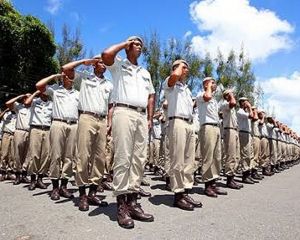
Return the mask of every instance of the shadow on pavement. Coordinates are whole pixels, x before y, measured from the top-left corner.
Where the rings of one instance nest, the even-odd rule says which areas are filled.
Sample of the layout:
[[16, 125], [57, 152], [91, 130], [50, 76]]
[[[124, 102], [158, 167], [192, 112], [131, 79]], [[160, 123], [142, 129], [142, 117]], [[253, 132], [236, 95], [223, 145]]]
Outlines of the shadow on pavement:
[[91, 211], [91, 212], [87, 215], [91, 217], [96, 216], [102, 214], [108, 216], [111, 221], [117, 221], [117, 203], [111, 203], [106, 207], [99, 207]]
[[156, 195], [152, 197], [151, 196], [148, 200], [153, 204], [158, 206], [161, 205], [165, 205], [171, 207], [173, 207], [174, 196], [169, 194], [165, 194], [163, 195]]

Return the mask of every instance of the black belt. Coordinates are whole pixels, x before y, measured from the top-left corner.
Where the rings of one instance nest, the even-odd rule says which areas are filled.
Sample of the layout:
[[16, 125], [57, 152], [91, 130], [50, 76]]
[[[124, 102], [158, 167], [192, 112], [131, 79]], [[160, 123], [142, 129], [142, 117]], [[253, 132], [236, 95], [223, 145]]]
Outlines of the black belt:
[[69, 124], [77, 124], [77, 121], [72, 120], [58, 119], [55, 118], [51, 120], [56, 121], [63, 122]]
[[50, 126], [38, 125], [31, 125], [31, 129], [32, 128], [43, 130], [49, 130], [50, 128]]
[[241, 130], [238, 132], [245, 133], [251, 134], [251, 132], [243, 130]]
[[239, 129], [232, 127], [224, 127], [224, 130], [229, 129], [231, 129], [237, 131]]
[[28, 132], [30, 131], [26, 129], [16, 128], [16, 130], [24, 131]]
[[200, 126], [210, 125], [211, 126], [220, 127], [220, 124], [218, 123], [205, 123]]
[[120, 103], [115, 103], [114, 106], [123, 107], [129, 108], [137, 111], [138, 112], [146, 113], [146, 108], [141, 107], [137, 107], [132, 105]]
[[83, 111], [79, 110], [79, 113], [82, 114], [87, 114], [97, 118], [103, 119], [106, 118], [106, 115], [102, 115], [100, 114], [88, 111]]
[[266, 138], [267, 140], [267, 137], [265, 136], [260, 136], [260, 139]]
[[189, 123], [193, 123], [193, 119], [186, 118], [177, 116], [173, 116], [168, 118], [170, 120], [179, 119], [185, 121]]
[[259, 138], [261, 137], [258, 135], [254, 135], [254, 134], [251, 136]]

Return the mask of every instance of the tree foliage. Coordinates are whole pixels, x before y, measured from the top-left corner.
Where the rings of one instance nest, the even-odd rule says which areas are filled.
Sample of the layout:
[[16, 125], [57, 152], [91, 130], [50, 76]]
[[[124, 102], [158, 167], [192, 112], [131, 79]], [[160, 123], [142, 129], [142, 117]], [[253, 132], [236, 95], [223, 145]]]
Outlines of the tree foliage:
[[16, 11], [9, 1], [1, 1], [0, 5], [0, 80], [1, 84], [0, 89], [1, 102], [3, 103], [4, 99], [10, 97], [11, 94], [14, 95], [26, 92], [32, 92], [36, 81], [58, 70], [58, 64], [54, 57], [56, 49], [53, 37], [47, 27], [38, 19], [32, 16], [23, 16], [17, 11]]

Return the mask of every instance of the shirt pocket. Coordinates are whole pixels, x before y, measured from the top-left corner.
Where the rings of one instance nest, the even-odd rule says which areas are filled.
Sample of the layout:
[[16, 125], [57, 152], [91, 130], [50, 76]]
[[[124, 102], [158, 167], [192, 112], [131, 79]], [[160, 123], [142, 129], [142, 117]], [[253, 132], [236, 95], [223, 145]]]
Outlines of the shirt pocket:
[[125, 84], [130, 84], [130, 81], [133, 77], [133, 73], [131, 69], [124, 66], [122, 66], [121, 71], [122, 76]]

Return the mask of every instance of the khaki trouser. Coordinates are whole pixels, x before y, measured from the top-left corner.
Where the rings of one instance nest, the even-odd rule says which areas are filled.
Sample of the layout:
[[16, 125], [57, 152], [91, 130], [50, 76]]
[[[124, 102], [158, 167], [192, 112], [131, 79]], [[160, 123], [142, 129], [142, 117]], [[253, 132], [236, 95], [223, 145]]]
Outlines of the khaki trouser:
[[45, 174], [48, 172], [50, 164], [49, 154], [50, 146], [50, 141], [49, 136], [50, 130], [44, 130], [36, 128], [31, 128], [30, 132], [29, 145], [28, 154], [29, 162], [28, 171], [30, 175], [35, 174]]
[[269, 143], [270, 155], [270, 159], [271, 165], [275, 165], [277, 162], [277, 149], [276, 140], [272, 139], [269, 139]]
[[29, 133], [28, 131], [20, 130], [16, 130], [14, 134], [14, 138], [15, 154], [15, 168], [16, 172], [21, 172], [26, 169], [27, 166], [25, 164], [25, 168], [23, 165], [27, 156], [27, 154], [29, 143]]
[[106, 157], [105, 146], [106, 148], [106, 140], [107, 126], [105, 118], [101, 119], [95, 117], [87, 114], [81, 114], [79, 120], [77, 134], [77, 145], [78, 151], [77, 166], [77, 170], [75, 178], [76, 180], [77, 186], [82, 186], [90, 184], [99, 185], [104, 173]]
[[240, 147], [240, 154], [242, 169], [243, 172], [249, 171], [250, 170], [251, 160], [252, 156], [251, 158], [251, 138], [252, 138], [250, 133], [240, 132], [239, 131]]
[[226, 176], [234, 176], [236, 172], [239, 163], [240, 155], [240, 148], [238, 131], [234, 129], [229, 129], [225, 128], [223, 132], [224, 136], [224, 150], [225, 168], [225, 172]]
[[191, 189], [194, 181], [193, 176], [195, 169], [195, 137], [193, 124], [180, 119], [169, 120], [169, 133], [168, 137], [169, 139], [170, 161], [170, 172], [169, 170], [170, 182], [172, 191], [176, 193], [185, 191], [185, 189]]
[[195, 167], [194, 171], [195, 171], [202, 167], [203, 162], [202, 158], [201, 153], [200, 138], [198, 136], [199, 132], [195, 133]]
[[169, 145], [169, 141], [168, 137], [169, 125], [166, 129], [166, 131], [163, 135], [162, 133], [161, 144], [161, 148], [160, 146], [161, 152], [161, 159], [163, 159], [162, 164], [161, 164], [163, 167], [167, 175], [169, 175], [170, 167], [170, 160]]
[[160, 144], [160, 139], [153, 139], [152, 144], [152, 149], [153, 163], [155, 166], [159, 166], [160, 164], [159, 158]]
[[113, 166], [114, 150], [113, 145], [113, 140], [111, 136], [107, 136], [106, 143], [106, 153], [105, 170], [105, 174], [109, 174], [112, 170]]
[[1, 170], [6, 171], [14, 170], [15, 169], [14, 164], [14, 155], [15, 157], [14, 150], [14, 136], [15, 135], [4, 132], [2, 137], [1, 150], [1, 165], [0, 163]]
[[125, 194], [139, 191], [140, 186], [143, 176], [145, 164], [147, 160], [147, 153], [148, 131], [147, 116], [145, 113], [141, 113], [131, 109], [120, 107], [116, 107], [113, 114], [112, 132], [115, 152], [114, 159], [114, 165], [113, 170], [114, 174], [113, 179], [114, 196], [117, 196], [121, 194]]
[[208, 182], [215, 179], [219, 178], [219, 176], [221, 169], [221, 136], [219, 127], [208, 125], [202, 125], [201, 127], [199, 137], [200, 135], [201, 152], [203, 161], [202, 172], [202, 178], [204, 182]]
[[50, 130], [50, 161], [51, 159], [50, 168], [50, 178], [55, 179], [63, 178], [64, 179], [69, 179], [72, 175], [73, 170], [72, 169], [72, 165], [73, 161], [76, 161], [77, 155], [76, 139], [77, 131], [77, 124], [68, 124], [64, 122], [53, 121]]
[[257, 169], [259, 165], [259, 161], [260, 147], [260, 138], [255, 136], [253, 136], [252, 139], [253, 158], [251, 161], [250, 168], [253, 169]]
[[279, 140], [276, 141], [277, 145], [277, 160], [279, 164], [282, 160], [282, 142]]
[[269, 149], [269, 142], [267, 138], [263, 137], [262, 139], [261, 137], [260, 144], [260, 149], [259, 160], [260, 164], [262, 167], [266, 167], [269, 166], [270, 162], [270, 159], [269, 154], [270, 156]]

